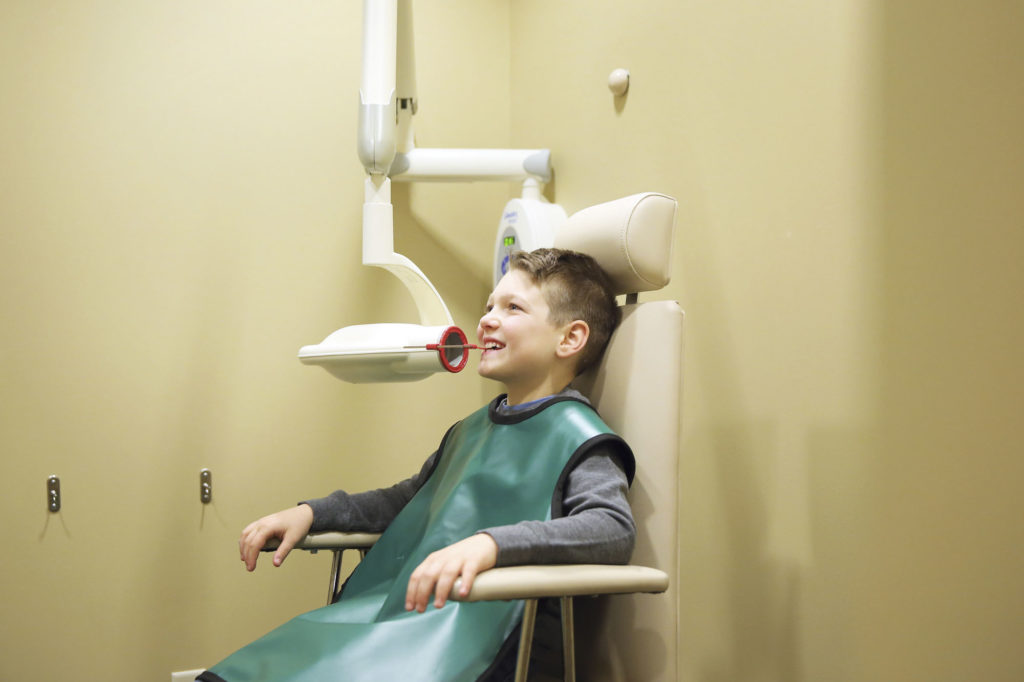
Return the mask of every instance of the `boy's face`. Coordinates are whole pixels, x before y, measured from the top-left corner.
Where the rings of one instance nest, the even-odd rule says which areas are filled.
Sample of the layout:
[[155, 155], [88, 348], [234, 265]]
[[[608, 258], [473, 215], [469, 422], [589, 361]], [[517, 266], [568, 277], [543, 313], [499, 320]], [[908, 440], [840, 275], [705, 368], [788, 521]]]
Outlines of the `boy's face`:
[[[551, 390], [548, 386], [556, 358], [556, 351], [562, 332], [549, 321], [549, 307], [540, 288], [524, 273], [518, 270], [510, 270], [499, 282], [488, 299], [485, 313], [478, 324], [477, 339], [484, 348], [478, 370], [480, 375], [502, 382], [508, 387], [510, 401], [522, 402], [550, 394]], [[560, 385], [552, 390], [561, 390]], [[541, 395], [532, 395], [540, 390]]]

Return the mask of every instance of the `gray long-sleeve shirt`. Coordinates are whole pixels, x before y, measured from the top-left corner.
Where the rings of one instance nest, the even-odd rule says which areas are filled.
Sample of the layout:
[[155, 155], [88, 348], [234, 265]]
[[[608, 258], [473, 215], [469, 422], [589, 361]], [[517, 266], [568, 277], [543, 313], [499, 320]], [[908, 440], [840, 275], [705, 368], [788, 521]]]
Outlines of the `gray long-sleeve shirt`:
[[[636, 530], [627, 498], [628, 480], [624, 465], [615, 449], [607, 445], [597, 445], [567, 474], [562, 501], [563, 516], [547, 521], [525, 521], [510, 525], [479, 529], [494, 538], [498, 547], [497, 566], [531, 563], [592, 563], [623, 564], [628, 562], [635, 544]], [[339, 490], [323, 498], [307, 501], [315, 513], [311, 532], [338, 531], [382, 532], [422, 486], [435, 468], [440, 452], [433, 452], [417, 474], [391, 487], [352, 494]], [[548, 398], [525, 406], [498, 405], [497, 412], [507, 414], [539, 409]], [[585, 399], [575, 391], [568, 389], [557, 396]]]

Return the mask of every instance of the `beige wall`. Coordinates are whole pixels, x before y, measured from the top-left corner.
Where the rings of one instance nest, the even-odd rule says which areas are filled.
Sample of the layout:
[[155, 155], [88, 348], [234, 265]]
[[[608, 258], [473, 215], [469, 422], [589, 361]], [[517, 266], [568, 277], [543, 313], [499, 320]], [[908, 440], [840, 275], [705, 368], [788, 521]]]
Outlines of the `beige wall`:
[[[570, 211], [636, 191], [663, 190], [681, 200], [674, 280], [668, 291], [688, 312], [684, 435], [680, 668], [686, 681], [1018, 680], [1024, 671], [1019, 642], [1024, 622], [1020, 426], [1024, 207], [1015, 196], [1024, 168], [1021, 18], [1015, 4], [990, 0], [939, 10], [929, 1], [743, 3], [448, 0], [416, 5], [420, 143], [427, 146], [547, 146], [556, 154], [554, 197]], [[355, 2], [288, 4], [269, 1], [141, 4], [94, 1], [0, 6], [0, 476], [6, 540], [0, 571], [7, 592], [0, 622], [0, 679], [151, 679], [210, 662], [322, 597], [327, 557], [294, 556], [284, 568], [245, 575], [232, 550], [238, 529], [255, 516], [341, 485], [354, 489], [391, 482], [415, 468], [446, 426], [492, 391], [470, 373], [404, 386], [349, 386], [296, 362], [295, 350], [346, 324], [414, 318], [410, 299], [391, 276], [358, 265], [362, 171], [353, 154], [361, 24]], [[397, 186], [398, 246], [434, 279], [461, 325], [472, 328], [484, 292], [495, 223], [509, 186]], [[43, 483], [51, 473], [61, 475], [66, 504], [59, 516], [46, 513]], [[630, 95], [616, 102], [603, 83], [615, 66], [633, 73]], [[215, 504], [198, 503], [198, 470], [213, 469]]]
[[[346, 385], [298, 362], [296, 351], [346, 324], [417, 320], [410, 298], [395, 277], [360, 265], [362, 177], [355, 149], [361, 22], [358, 2], [137, 2], [77, 1], [0, 4], [0, 472], [4, 546], [0, 567], [5, 593], [0, 614], [0, 680], [168, 680], [171, 671], [209, 665], [286, 618], [322, 603], [330, 557], [295, 556], [281, 569], [245, 574], [234, 548], [240, 527], [255, 517], [344, 485], [356, 489], [391, 483], [416, 471], [452, 421], [479, 405], [490, 391], [472, 371], [401, 387]], [[422, 143], [508, 146], [508, 4], [467, 0], [418, 11], [420, 84]], [[485, 249], [473, 263], [449, 256], [449, 246], [483, 234], [489, 248], [509, 187], [469, 189], [456, 205], [444, 191], [398, 189], [397, 247], [415, 260], [439, 286], [458, 323], [473, 331], [487, 286]], [[45, 510], [45, 480], [52, 473], [61, 476], [65, 507], [55, 516]], [[199, 504], [199, 470], [213, 470], [214, 504]]]
[[[1024, 327], [1024, 206], [1018, 189], [1024, 180], [1024, 25], [1018, 4], [902, 2], [617, 2], [521, 0], [513, 4], [513, 144], [549, 144], [555, 152], [558, 200], [570, 210], [632, 192], [655, 188], [681, 200], [674, 280], [666, 295], [680, 299], [688, 313], [683, 472], [680, 671], [689, 682], [796, 681], [1020, 680], [1024, 674], [1023, 504], [1017, 491], [1024, 475], [1020, 338]], [[617, 66], [632, 70], [631, 90], [616, 102], [603, 83]]]
[[877, 259], [885, 292], [880, 301], [880, 416], [882, 445], [869, 470], [874, 505], [865, 614], [885, 626], [863, 628], [871, 676], [923, 680], [1016, 680], [1024, 678], [1024, 652], [1019, 645], [1024, 628], [1024, 503], [1019, 486], [1024, 477], [1024, 359], [1020, 351], [1024, 325], [1024, 203], [1020, 191], [1024, 174], [1024, 93], [1024, 10], [1019, 3], [986, 2], [939, 9], [932, 3], [885, 3], [880, 44], [884, 158], [877, 181], [884, 211]]

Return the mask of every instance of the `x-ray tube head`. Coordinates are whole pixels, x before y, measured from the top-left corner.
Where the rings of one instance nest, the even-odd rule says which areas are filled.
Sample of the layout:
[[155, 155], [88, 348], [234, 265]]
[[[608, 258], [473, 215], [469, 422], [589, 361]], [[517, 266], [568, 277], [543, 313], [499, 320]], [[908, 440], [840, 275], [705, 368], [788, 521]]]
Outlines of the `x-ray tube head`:
[[458, 327], [449, 325], [431, 326], [397, 323], [350, 325], [330, 334], [322, 343], [303, 347], [299, 352], [299, 359], [305, 364], [321, 366], [337, 378], [353, 383], [407, 382], [420, 380], [439, 372], [459, 372], [467, 365], [469, 346], [465, 333]]
[[560, 205], [548, 203], [535, 192], [535, 197], [527, 196], [509, 201], [504, 208], [498, 229], [494, 252], [494, 262], [493, 281], [495, 286], [508, 269], [511, 254], [516, 251], [531, 251], [540, 248], [553, 246], [557, 230], [566, 222], [566, 213]]

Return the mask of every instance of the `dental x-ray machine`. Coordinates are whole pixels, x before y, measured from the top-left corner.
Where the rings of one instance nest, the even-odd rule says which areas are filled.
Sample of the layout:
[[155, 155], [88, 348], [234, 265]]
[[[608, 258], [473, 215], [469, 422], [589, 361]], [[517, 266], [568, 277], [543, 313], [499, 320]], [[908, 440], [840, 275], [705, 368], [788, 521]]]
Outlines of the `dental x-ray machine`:
[[362, 63], [358, 133], [358, 155], [367, 173], [363, 211], [362, 264], [384, 268], [399, 278], [414, 297], [421, 324], [384, 323], [347, 326], [329, 335], [322, 343], [301, 348], [298, 356], [303, 363], [322, 366], [336, 377], [353, 383], [416, 381], [440, 371], [458, 372], [465, 367], [471, 347], [464, 332], [453, 323], [452, 316], [432, 283], [409, 258], [394, 252], [391, 181], [523, 181], [523, 197], [509, 201], [502, 214], [495, 245], [494, 282], [505, 273], [510, 252], [552, 246], [556, 230], [567, 220], [565, 210], [541, 197], [541, 185], [552, 178], [549, 150], [484, 149], [416, 149], [411, 119], [417, 110], [414, 69], [411, 0], [364, 0]]

